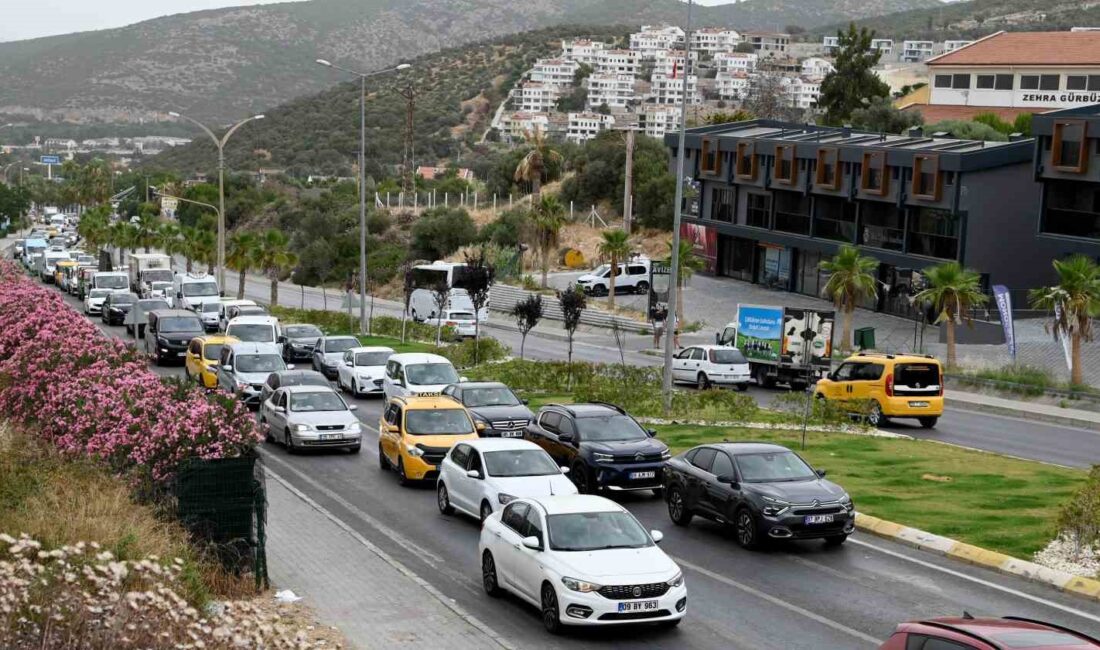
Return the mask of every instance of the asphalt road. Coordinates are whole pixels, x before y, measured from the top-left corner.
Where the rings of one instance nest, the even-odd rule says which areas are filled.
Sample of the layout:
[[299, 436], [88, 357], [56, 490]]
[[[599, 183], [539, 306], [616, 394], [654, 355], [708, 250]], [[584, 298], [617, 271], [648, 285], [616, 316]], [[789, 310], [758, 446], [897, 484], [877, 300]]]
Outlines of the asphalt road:
[[[761, 552], [746, 552], [736, 546], [728, 532], [718, 525], [698, 521], [685, 530], [671, 525], [662, 502], [646, 495], [626, 495], [619, 498], [646, 526], [666, 533], [661, 547], [683, 567], [689, 587], [688, 616], [675, 631], [643, 627], [571, 631], [558, 639], [544, 634], [536, 611], [514, 598], [490, 599], [482, 592], [477, 555], [478, 526], [475, 520], [438, 514], [431, 486], [402, 489], [393, 474], [379, 470], [377, 444], [381, 399], [357, 399], [359, 417], [367, 426], [361, 455], [353, 456], [340, 452], [290, 456], [280, 447], [266, 443], [261, 450], [267, 467], [403, 563], [481, 620], [515, 648], [578, 648], [582, 647], [849, 650], [875, 647], [890, 634], [897, 622], [916, 618], [959, 614], [965, 610], [977, 615], [1016, 615], [1052, 621], [1094, 633], [1100, 630], [1100, 613], [1093, 603], [1064, 595], [1047, 588], [857, 533], [842, 548], [828, 549], [818, 542], [795, 542]], [[109, 335], [126, 338], [124, 328], [100, 326]], [[182, 375], [179, 367], [155, 369], [162, 375]], [[982, 415], [988, 429], [1004, 426]]]

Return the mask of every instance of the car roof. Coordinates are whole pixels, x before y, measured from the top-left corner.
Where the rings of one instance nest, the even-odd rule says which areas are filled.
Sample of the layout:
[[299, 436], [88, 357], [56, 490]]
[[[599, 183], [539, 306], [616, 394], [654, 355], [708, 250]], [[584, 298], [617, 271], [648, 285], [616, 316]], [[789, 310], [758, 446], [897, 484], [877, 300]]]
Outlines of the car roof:
[[760, 442], [719, 442], [699, 446], [707, 446], [719, 448], [735, 455], [742, 454], [774, 453], [790, 451], [787, 447], [776, 444]]
[[274, 344], [270, 343], [248, 342], [237, 342], [229, 345], [233, 352], [237, 354], [272, 354], [279, 355], [279, 348]]
[[562, 495], [535, 497], [529, 497], [524, 500], [540, 504], [547, 515], [584, 513], [593, 512], [626, 512], [625, 508], [613, 501], [604, 497], [593, 495], [581, 495]]
[[399, 353], [391, 356], [390, 360], [404, 364], [445, 363], [451, 363], [447, 358], [439, 355], [428, 353]]
[[481, 451], [532, 450], [537, 450], [541, 449], [537, 444], [526, 440], [510, 438], [481, 438], [462, 443], [468, 444], [472, 447]]
[[464, 406], [449, 397], [438, 395], [434, 396], [417, 396], [395, 397], [394, 400], [402, 403], [407, 410], [436, 409], [465, 410]]
[[281, 378], [286, 377], [313, 376], [323, 380], [327, 385], [328, 381], [322, 373], [309, 369], [288, 369], [286, 370], [276, 371], [274, 374]]
[[704, 350], [735, 350], [739, 349], [733, 346], [712, 344], [698, 344], [694, 345], [685, 346], [688, 348], [700, 348]]
[[[961, 617], [947, 617], [915, 621], [900, 625], [898, 630], [913, 633], [934, 635], [938, 632], [949, 631], [984, 642], [995, 647], [1009, 650], [1013, 648], [1027, 648], [1031, 650], [1078, 650], [1090, 648], [1100, 648], [1100, 641], [1077, 631], [1051, 623], [1016, 617], [992, 618], [975, 618], [967, 616]], [[1043, 640], [1033, 635], [1047, 633], [1054, 637], [1045, 645], [1035, 645]], [[1016, 642], [1012, 637], [1012, 633], [1028, 635]], [[1065, 636], [1074, 640], [1067, 644]]]
[[154, 314], [158, 317], [156, 318], [175, 317], [185, 317], [189, 316], [198, 319], [198, 315], [193, 311], [182, 309], [158, 309], [149, 313]]
[[253, 305], [257, 304], [254, 301], [246, 299], [230, 299], [222, 298], [218, 301], [224, 306], [227, 307], [231, 306], [248, 305]]
[[940, 366], [939, 360], [929, 355], [898, 354], [864, 351], [850, 356], [843, 360], [846, 362], [853, 361], [862, 361], [889, 360], [898, 362], [919, 363], [933, 363]]
[[388, 352], [393, 353], [394, 349], [383, 346], [358, 346], [360, 347], [350, 348], [344, 352], [350, 352], [356, 354], [360, 353], [381, 352]]
[[353, 339], [358, 341], [357, 337], [350, 335], [326, 335], [320, 338], [327, 340], [343, 339]]
[[285, 329], [292, 327], [311, 327], [315, 328], [319, 330], [320, 329], [317, 325], [310, 323], [289, 323], [281, 325]]
[[243, 316], [238, 316], [230, 320], [227, 326], [232, 326], [236, 324], [255, 324], [272, 325], [277, 324], [278, 320], [276, 317], [267, 315], [247, 315]]
[[507, 385], [501, 382], [485, 381], [481, 381], [477, 382], [462, 382], [459, 384], [450, 384], [453, 386], [458, 386], [464, 390], [474, 388], [472, 389], [481, 388], [509, 388]]
[[593, 403], [548, 404], [545, 408], [563, 410], [576, 418], [605, 416], [609, 414], [625, 414], [624, 411], [615, 405], [595, 402]]
[[241, 342], [235, 337], [218, 334], [214, 335], [205, 335], [196, 338], [202, 341], [203, 345], [212, 344], [218, 344], [227, 345]]
[[300, 393], [311, 393], [318, 392], [335, 393], [336, 391], [329, 385], [293, 385], [280, 388], [289, 393], [297, 394]]

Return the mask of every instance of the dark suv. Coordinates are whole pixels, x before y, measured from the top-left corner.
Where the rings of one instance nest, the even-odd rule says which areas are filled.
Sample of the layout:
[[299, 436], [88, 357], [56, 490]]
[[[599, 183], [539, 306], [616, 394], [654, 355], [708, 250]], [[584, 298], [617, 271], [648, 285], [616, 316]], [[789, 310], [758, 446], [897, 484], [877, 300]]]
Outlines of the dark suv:
[[559, 465], [570, 469], [569, 475], [581, 493], [593, 493], [603, 489], [615, 491], [651, 490], [659, 497], [663, 491], [661, 481], [664, 461], [670, 458], [668, 446], [655, 438], [655, 431], [645, 429], [621, 408], [607, 403], [566, 404], [553, 404], [543, 407], [533, 422], [528, 425], [524, 437], [546, 450]]
[[776, 444], [744, 442], [702, 445], [674, 457], [665, 466], [664, 479], [669, 516], [676, 525], [687, 526], [695, 515], [734, 525], [738, 544], [747, 549], [757, 548], [768, 539], [824, 539], [828, 545], [841, 545], [854, 528], [854, 506], [850, 497], [841, 487], [824, 479], [825, 470], [815, 470], [791, 450]]

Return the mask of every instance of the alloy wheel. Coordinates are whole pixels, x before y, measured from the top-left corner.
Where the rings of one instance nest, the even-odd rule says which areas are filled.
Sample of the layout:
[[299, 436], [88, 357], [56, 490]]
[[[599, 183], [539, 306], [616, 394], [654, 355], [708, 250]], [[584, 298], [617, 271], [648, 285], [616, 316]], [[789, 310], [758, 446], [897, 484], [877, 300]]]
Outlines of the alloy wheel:
[[556, 594], [551, 586], [547, 584], [543, 586], [542, 593], [542, 614], [544, 626], [550, 634], [556, 634], [560, 631], [561, 623]]
[[482, 569], [483, 586], [487, 594], [493, 597], [498, 596], [500, 592], [495, 567], [495, 563], [492, 554], [487, 551], [483, 554]]
[[449, 515], [454, 511], [449, 501], [449, 494], [445, 484], [441, 482], [440, 483], [437, 489], [437, 505], [441, 513], [445, 515]]
[[752, 548], [755, 544], [756, 531], [754, 522], [751, 514], [747, 509], [743, 509], [737, 514], [736, 526], [736, 530], [738, 542], [744, 549]]
[[690, 521], [691, 517], [686, 507], [681, 490], [678, 488], [673, 488], [669, 491], [667, 503], [670, 519], [677, 525], [687, 525]]

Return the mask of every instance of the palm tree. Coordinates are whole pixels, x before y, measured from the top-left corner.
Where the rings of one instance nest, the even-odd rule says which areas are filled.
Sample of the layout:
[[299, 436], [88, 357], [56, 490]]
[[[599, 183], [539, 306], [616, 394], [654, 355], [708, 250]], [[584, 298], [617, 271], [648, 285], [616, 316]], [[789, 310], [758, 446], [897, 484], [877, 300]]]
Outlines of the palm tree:
[[[703, 269], [705, 265], [705, 261], [694, 253], [694, 248], [691, 242], [680, 240], [679, 245], [679, 267], [677, 279], [676, 322], [677, 328], [681, 328], [684, 321], [684, 313], [683, 290], [685, 283], [694, 273]], [[672, 242], [668, 242], [669, 256], [664, 262], [671, 267]]]
[[277, 306], [279, 278], [296, 265], [298, 260], [296, 255], [288, 250], [289, 239], [282, 231], [275, 229], [268, 229], [258, 240], [253, 260], [253, 264], [267, 275], [271, 282], [271, 292], [270, 303], [272, 307]]
[[145, 253], [149, 253], [152, 246], [156, 245], [159, 242], [160, 220], [158, 216], [149, 211], [142, 211], [137, 218], [137, 222], [133, 224], [135, 229], [134, 240], [135, 247], [142, 247]]
[[836, 307], [844, 316], [840, 348], [845, 350], [851, 346], [852, 321], [855, 308], [866, 298], [877, 296], [877, 284], [876, 274], [879, 263], [876, 259], [863, 255], [853, 246], [843, 245], [832, 259], [820, 261], [819, 269], [830, 274], [829, 279], [822, 291], [823, 296], [832, 299]]
[[631, 251], [628, 234], [621, 228], [602, 231], [602, 239], [599, 244], [598, 250], [600, 254], [609, 258], [612, 272], [609, 278], [609, 309], [614, 312], [615, 307], [616, 277], [618, 273], [618, 265], [629, 256]]
[[198, 227], [184, 229], [189, 253], [185, 255], [194, 260], [206, 264], [208, 274], [213, 275], [217, 256], [217, 238], [215, 232], [205, 228]]
[[109, 235], [109, 243], [117, 249], [119, 254], [119, 267], [124, 266], [125, 262], [125, 252], [132, 249], [135, 245], [137, 229], [127, 221], [123, 220], [114, 223], [110, 226]]
[[101, 206], [87, 211], [81, 216], [77, 228], [78, 235], [83, 238], [89, 251], [94, 254], [98, 254], [99, 249], [108, 243], [110, 234], [109, 210], [108, 206]]
[[162, 222], [156, 233], [155, 245], [161, 249], [166, 254], [173, 257], [177, 255], [184, 255], [187, 251], [182, 228], [175, 222]]
[[246, 231], [238, 231], [229, 238], [226, 259], [226, 266], [238, 273], [238, 286], [237, 299], [244, 299], [247, 273], [257, 252], [258, 240], [254, 234]]
[[559, 163], [562, 159], [562, 154], [550, 147], [546, 137], [541, 130], [537, 130], [533, 133], [529, 132], [525, 134], [526, 139], [531, 148], [520, 161], [514, 172], [514, 181], [519, 182], [527, 182], [531, 184], [531, 203], [533, 207], [540, 205], [541, 193], [541, 185], [545, 176], [547, 176], [547, 164], [552, 163]]
[[564, 224], [564, 208], [556, 196], [547, 195], [534, 205], [533, 217], [542, 267], [542, 287], [547, 289], [551, 250], [557, 246], [560, 231]]
[[989, 299], [980, 291], [980, 277], [978, 273], [965, 268], [957, 262], [949, 262], [927, 268], [922, 272], [929, 287], [914, 296], [916, 302], [929, 302], [939, 314], [936, 321], [946, 323], [947, 357], [947, 365], [950, 369], [956, 365], [955, 325], [959, 322], [964, 322], [969, 325], [971, 321], [970, 312], [972, 307], [984, 304]]
[[1033, 289], [1028, 297], [1034, 308], [1052, 311], [1055, 316], [1047, 328], [1056, 336], [1069, 337], [1071, 344], [1071, 383], [1084, 384], [1084, 372], [1081, 345], [1082, 341], [1091, 341], [1093, 337], [1092, 320], [1100, 311], [1100, 268], [1089, 256], [1075, 255], [1063, 260], [1054, 260], [1053, 265], [1059, 277], [1059, 283], [1055, 286]]

